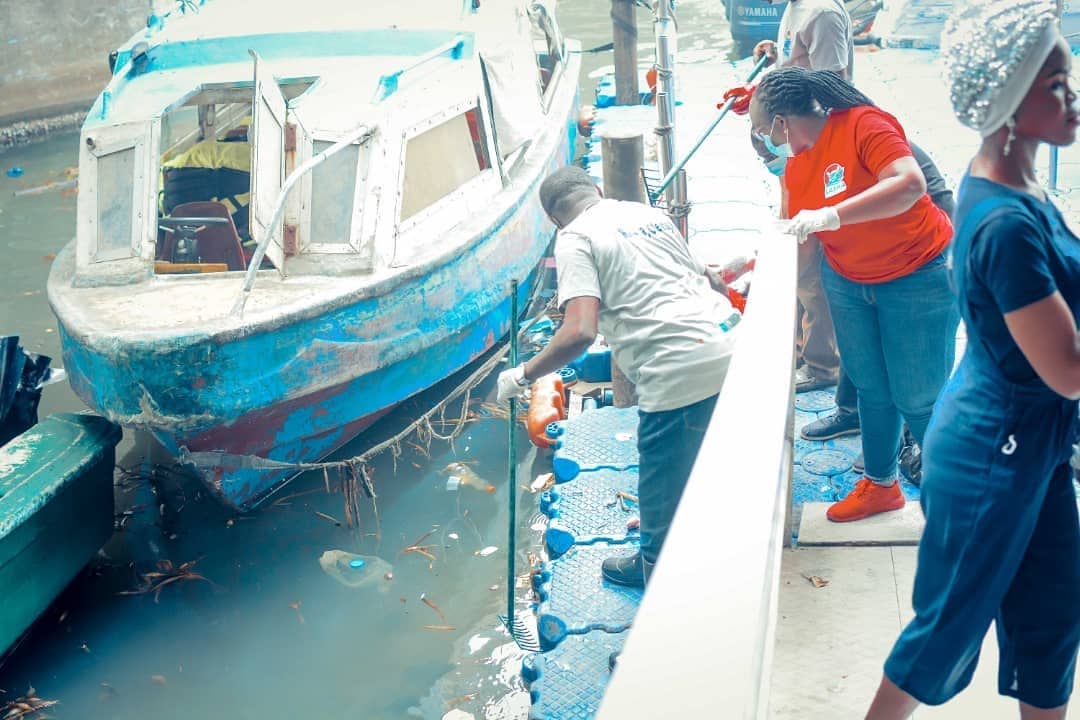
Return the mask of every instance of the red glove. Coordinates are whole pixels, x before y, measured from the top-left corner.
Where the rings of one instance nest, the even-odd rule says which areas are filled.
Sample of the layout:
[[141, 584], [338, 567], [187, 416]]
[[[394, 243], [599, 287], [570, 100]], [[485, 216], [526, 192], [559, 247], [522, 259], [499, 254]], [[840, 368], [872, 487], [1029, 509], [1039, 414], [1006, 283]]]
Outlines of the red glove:
[[737, 310], [740, 314], [744, 314], [747, 301], [747, 298], [740, 293], [730, 288], [728, 290], [729, 301], [735, 310]]
[[746, 85], [732, 88], [726, 91], [723, 95], [723, 102], [717, 105], [718, 109], [722, 108], [725, 102], [734, 98], [734, 103], [730, 109], [738, 115], [744, 115], [748, 113], [751, 99], [756, 88], [756, 85]]

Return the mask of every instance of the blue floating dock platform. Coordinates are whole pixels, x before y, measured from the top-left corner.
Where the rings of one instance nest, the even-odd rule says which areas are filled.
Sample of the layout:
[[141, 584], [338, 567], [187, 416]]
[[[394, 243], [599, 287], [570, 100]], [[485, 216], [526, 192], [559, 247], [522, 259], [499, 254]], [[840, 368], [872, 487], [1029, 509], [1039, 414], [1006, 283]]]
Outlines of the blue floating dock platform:
[[572, 421], [558, 422], [555, 426], [553, 469], [557, 482], [566, 482], [575, 478], [580, 472], [602, 469], [620, 471], [636, 469], [638, 464], [637, 441], [638, 409], [634, 407], [626, 408], [603, 407], [583, 413]]

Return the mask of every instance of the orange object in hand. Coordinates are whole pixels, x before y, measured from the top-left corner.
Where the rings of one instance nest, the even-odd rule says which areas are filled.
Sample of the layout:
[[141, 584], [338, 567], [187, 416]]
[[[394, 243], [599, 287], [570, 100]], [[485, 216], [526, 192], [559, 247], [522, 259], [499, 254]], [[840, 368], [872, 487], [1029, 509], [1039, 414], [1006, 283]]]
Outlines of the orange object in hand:
[[722, 109], [725, 103], [729, 100], [734, 99], [731, 110], [738, 115], [744, 115], [748, 113], [751, 99], [756, 88], [756, 85], [745, 85], [735, 87], [728, 90], [723, 94], [723, 102], [717, 105], [717, 109]]
[[553, 373], [543, 376], [532, 383], [531, 392], [526, 424], [530, 440], [537, 448], [549, 448], [553, 442], [547, 437], [546, 431], [548, 424], [566, 418], [563, 384], [560, 377]]

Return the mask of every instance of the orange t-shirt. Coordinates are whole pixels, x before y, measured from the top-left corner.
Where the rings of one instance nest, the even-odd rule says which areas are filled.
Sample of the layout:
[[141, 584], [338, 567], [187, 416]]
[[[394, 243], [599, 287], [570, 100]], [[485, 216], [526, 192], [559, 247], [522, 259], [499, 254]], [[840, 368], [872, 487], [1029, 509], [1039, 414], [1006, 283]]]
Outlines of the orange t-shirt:
[[[879, 173], [896, 160], [913, 155], [902, 128], [892, 115], [870, 105], [831, 113], [818, 140], [813, 147], [788, 160], [783, 178], [788, 194], [789, 217], [802, 210], [835, 205], [868, 189], [877, 183]], [[896, 217], [842, 226], [839, 230], [817, 233], [830, 266], [845, 278], [862, 283], [881, 283], [909, 274], [941, 253], [951, 241], [953, 230], [948, 216], [925, 194], [910, 208]]]

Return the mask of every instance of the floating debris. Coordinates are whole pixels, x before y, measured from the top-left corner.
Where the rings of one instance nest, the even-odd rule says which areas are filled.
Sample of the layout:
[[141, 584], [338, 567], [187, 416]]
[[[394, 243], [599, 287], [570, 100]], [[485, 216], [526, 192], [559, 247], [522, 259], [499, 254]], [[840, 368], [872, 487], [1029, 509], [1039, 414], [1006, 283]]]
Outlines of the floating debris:
[[399, 551], [398, 555], [413, 553], [421, 555], [429, 560], [429, 569], [433, 569], [433, 564], [437, 557], [431, 552], [437, 546], [434, 544], [422, 544], [425, 540], [433, 534], [439, 527], [435, 526], [418, 538], [411, 544]]
[[161, 685], [165, 685], [167, 684], [165, 676], [160, 674], [156, 674], [151, 676], [152, 681]]
[[59, 701], [42, 699], [36, 696], [36, 691], [33, 687], [29, 687], [25, 695], [0, 706], [0, 720], [19, 720], [23, 718], [27, 718], [48, 708], [57, 705]]
[[138, 588], [117, 593], [119, 595], [140, 595], [153, 592], [155, 604], [159, 602], [161, 591], [168, 585], [181, 581], [204, 581], [212, 586], [217, 587], [211, 580], [191, 570], [201, 559], [201, 557], [184, 563], [179, 566], [174, 566], [170, 560], [164, 559], [157, 562], [158, 571], [141, 574], [143, 585]]
[[554, 473], [545, 473], [538, 476], [531, 484], [530, 488], [533, 493], [543, 492], [549, 489], [555, 485]]
[[424, 625], [423, 628], [428, 630], [437, 631], [454, 631], [457, 629], [453, 626], [449, 625]]
[[319, 564], [326, 573], [347, 587], [354, 588], [361, 588], [375, 586], [378, 591], [385, 592], [390, 586], [385, 583], [378, 583], [378, 579], [390, 579], [386, 576], [392, 577], [392, 565], [377, 556], [361, 556], [341, 550], [326, 550], [319, 558]]
[[499, 549], [495, 546], [487, 546], [475, 552], [474, 554], [481, 557], [485, 557], [489, 556], [497, 551]]
[[86, 643], [82, 643], [80, 647], [80, 648], [83, 652], [88, 654], [91, 653], [91, 649], [89, 647]]
[[300, 610], [302, 603], [303, 602], [298, 600], [288, 604], [290, 608], [295, 610], [300, 624], [302, 625], [305, 624], [304, 616], [302, 614]]
[[450, 463], [442, 469], [442, 473], [447, 474], [447, 490], [455, 490], [462, 485], [490, 493], [495, 493], [495, 486], [482, 479], [477, 473], [464, 462], [459, 461]]
[[438, 606], [426, 596], [426, 593], [421, 593], [420, 600], [437, 614], [444, 623], [448, 623], [448, 619]]
[[319, 517], [330, 522], [339, 527], [341, 526], [341, 522], [332, 516], [327, 514], [320, 511], [314, 511], [314, 514]]
[[448, 533], [448, 538], [455, 541], [459, 539], [459, 534], [457, 533]]

